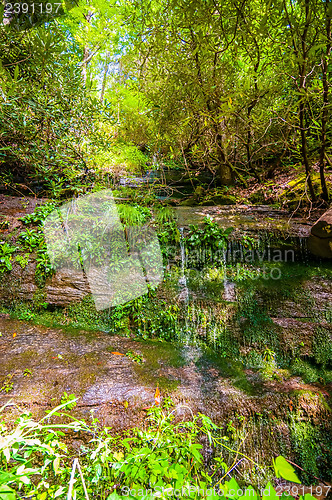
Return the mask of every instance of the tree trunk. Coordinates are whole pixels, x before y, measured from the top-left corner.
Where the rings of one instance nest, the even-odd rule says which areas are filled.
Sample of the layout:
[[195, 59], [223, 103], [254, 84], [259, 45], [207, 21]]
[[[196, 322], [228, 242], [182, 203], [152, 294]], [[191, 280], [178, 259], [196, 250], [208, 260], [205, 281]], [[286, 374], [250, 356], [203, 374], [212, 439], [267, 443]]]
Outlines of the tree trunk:
[[308, 158], [307, 147], [307, 141], [305, 123], [305, 105], [306, 81], [307, 57], [308, 57], [307, 44], [307, 35], [310, 24], [310, 0], [305, 0], [305, 24], [303, 32], [301, 36], [301, 56], [302, 60], [299, 64], [300, 83], [299, 87], [302, 94], [300, 99], [299, 106], [300, 136], [301, 134], [301, 151], [305, 169], [311, 199], [314, 203], [316, 201], [316, 197], [313, 186], [311, 176], [311, 169]]
[[105, 64], [104, 68], [102, 84], [100, 96], [100, 102], [103, 103], [104, 99], [105, 90], [107, 78], [108, 71], [109, 67], [109, 63], [110, 53], [108, 52], [106, 52], [105, 60]]
[[[259, 183], [261, 179], [257, 171], [253, 165], [251, 158], [251, 148], [252, 132], [252, 128], [251, 113], [258, 101], [258, 99], [256, 99], [248, 106], [247, 111], [248, 126], [247, 137], [247, 141], [245, 145], [247, 156], [247, 160], [248, 170], [255, 178]], [[258, 93], [257, 85], [256, 83], [256, 90]]]
[[[83, 57], [82, 72], [82, 76], [84, 83], [86, 83], [87, 77], [87, 66], [90, 59], [90, 53], [88, 45], [84, 46]], [[90, 10], [86, 16], [84, 16], [88, 24], [89, 23], [90, 24], [93, 13]]]
[[230, 167], [229, 162], [227, 161], [222, 142], [222, 137], [218, 131], [216, 134], [216, 142], [218, 150], [219, 164], [219, 178], [221, 185], [230, 185], [233, 183], [233, 179], [232, 170]]
[[299, 106], [300, 129], [301, 137], [301, 151], [304, 164], [310, 195], [313, 202], [316, 201], [316, 197], [313, 186], [311, 176], [311, 169], [308, 158], [307, 151], [307, 141], [305, 127], [305, 122], [304, 118], [305, 112], [305, 107], [302, 98], [301, 99]]
[[87, 77], [87, 67], [88, 61], [87, 63], [90, 54], [89, 49], [86, 45], [84, 48], [83, 56], [82, 75], [82, 76], [84, 83], [86, 83]]
[[326, 53], [322, 55], [322, 59], [321, 63], [322, 69], [323, 98], [322, 116], [321, 123], [321, 138], [320, 159], [319, 163], [320, 177], [322, 192], [322, 196], [323, 200], [328, 201], [329, 195], [325, 177], [326, 138], [326, 128], [328, 120], [328, 99], [329, 95], [328, 78], [328, 63], [331, 51], [331, 28], [330, 5], [330, 1], [326, 0], [326, 38], [327, 36]]

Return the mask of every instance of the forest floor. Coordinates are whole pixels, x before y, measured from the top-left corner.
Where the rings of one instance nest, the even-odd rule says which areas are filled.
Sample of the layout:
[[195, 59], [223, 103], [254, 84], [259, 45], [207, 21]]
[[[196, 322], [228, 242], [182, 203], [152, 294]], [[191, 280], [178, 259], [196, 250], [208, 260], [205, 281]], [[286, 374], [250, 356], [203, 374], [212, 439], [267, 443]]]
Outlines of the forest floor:
[[[305, 179], [304, 170], [302, 166], [296, 168], [283, 166], [275, 170], [271, 176], [259, 181], [253, 177], [249, 179], [248, 187], [237, 186], [229, 188], [229, 193], [235, 195], [237, 199], [248, 200], [254, 203], [260, 202], [266, 204], [277, 204], [284, 208], [289, 208], [293, 211], [298, 212], [310, 213], [313, 208]], [[312, 179], [318, 195], [320, 190], [319, 167], [317, 163], [312, 167], [313, 172]], [[326, 180], [331, 192], [332, 186], [332, 168], [326, 172]], [[318, 202], [315, 207], [324, 206], [324, 203]]]

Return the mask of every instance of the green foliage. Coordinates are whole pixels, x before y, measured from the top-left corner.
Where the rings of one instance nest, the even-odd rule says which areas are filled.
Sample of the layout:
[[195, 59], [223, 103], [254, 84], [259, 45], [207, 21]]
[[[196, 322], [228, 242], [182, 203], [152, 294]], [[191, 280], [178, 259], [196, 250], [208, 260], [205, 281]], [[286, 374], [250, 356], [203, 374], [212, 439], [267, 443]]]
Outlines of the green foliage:
[[155, 220], [158, 225], [163, 226], [167, 223], [170, 223], [175, 222], [175, 214], [173, 209], [169, 207], [161, 207], [156, 209], [155, 210]]
[[291, 366], [291, 370], [293, 374], [301, 377], [305, 383], [316, 383], [325, 379], [326, 375], [324, 371], [319, 368], [314, 366], [307, 361], [297, 358], [296, 357]]
[[125, 355], [133, 361], [137, 363], [137, 364], [141, 364], [144, 363], [144, 360], [142, 355], [136, 352], [131, 351], [127, 351]]
[[38, 232], [34, 229], [26, 229], [25, 231], [21, 232], [18, 238], [18, 242], [22, 244], [23, 248], [29, 250], [29, 252], [32, 252], [42, 245], [44, 243], [44, 239], [42, 233]]
[[36, 279], [40, 286], [41, 285], [42, 285], [47, 277], [51, 276], [55, 271], [50, 262], [48, 254], [46, 253], [46, 249], [43, 248], [37, 252], [36, 259]]
[[169, 220], [159, 225], [158, 232], [158, 237], [162, 253], [165, 260], [173, 259], [177, 253], [178, 255], [180, 238], [180, 233], [175, 220]]
[[282, 477], [282, 478], [296, 483], [300, 483], [300, 481], [295, 473], [294, 467], [283, 457], [279, 455], [273, 462], [274, 467], [277, 479], [278, 478]]
[[42, 205], [36, 207], [33, 213], [24, 216], [19, 219], [20, 220], [25, 224], [27, 225], [29, 224], [33, 224], [38, 226], [42, 226], [44, 221], [49, 214], [56, 208], [56, 204], [53, 202], [49, 202]]
[[247, 280], [257, 280], [261, 274], [261, 270], [258, 268], [254, 266], [248, 265], [249, 264], [236, 263], [236, 267], [234, 267], [230, 268], [229, 273], [229, 277], [232, 281], [241, 283]]
[[0, 274], [12, 270], [12, 256], [15, 251], [16, 251], [17, 247], [14, 247], [9, 244], [5, 241], [4, 241], [0, 243]]
[[117, 207], [118, 213], [123, 224], [128, 226], [141, 225], [147, 222], [151, 217], [151, 211], [146, 207], [138, 205], [119, 204], [115, 207]]
[[290, 427], [292, 444], [296, 457], [297, 462], [302, 468], [300, 476], [302, 480], [305, 484], [309, 484], [324, 471], [328, 478], [331, 478], [331, 438], [328, 427], [324, 433], [313, 423], [309, 421], [297, 420], [292, 414], [290, 417]]
[[0, 392], [4, 391], [5, 393], [9, 393], [13, 388], [14, 383], [13, 385], [12, 379], [14, 375], [15, 374], [7, 374], [4, 380], [2, 381], [0, 389]]
[[[140, 173], [145, 167], [148, 160], [148, 157], [143, 153], [133, 144], [121, 143], [112, 148], [111, 155], [115, 164], [123, 164], [132, 172], [136, 172]], [[137, 141], [137, 138], [134, 139]]]
[[[6, 500], [18, 498], [22, 495], [42, 500], [60, 498], [68, 498], [69, 490], [77, 498], [84, 498], [83, 483], [90, 498], [128, 498], [128, 493], [149, 490], [148, 498], [167, 498], [178, 490], [182, 491], [184, 498], [208, 498], [212, 500], [220, 498], [242, 498], [244, 491], [234, 478], [221, 483], [217, 473], [220, 469], [230, 471], [232, 466], [226, 464], [222, 457], [215, 457], [217, 467], [207, 470], [203, 461], [201, 438], [205, 436], [211, 446], [226, 449], [235, 454], [240, 452], [229, 448], [216, 425], [203, 414], [194, 415], [192, 419], [175, 423], [172, 402], [166, 399], [161, 407], [153, 407], [149, 410], [145, 428], [128, 431], [121, 435], [111, 433], [109, 428], [100, 429], [97, 419], [92, 419], [91, 425], [62, 413], [63, 409], [68, 409], [77, 401], [71, 396], [65, 395], [63, 403], [38, 421], [33, 420], [30, 414], [24, 413], [16, 420], [11, 431], [4, 420], [0, 421], [0, 463], [2, 471], [0, 475], [0, 492]], [[65, 431], [78, 432], [87, 437], [87, 444], [82, 445], [78, 459], [82, 473], [81, 480], [70, 482], [71, 473], [75, 474], [72, 461], [73, 457], [65, 442]], [[275, 460], [277, 474], [289, 477], [292, 471], [285, 464], [289, 465], [281, 456]], [[263, 494], [263, 500], [269, 490], [270, 496], [275, 494], [273, 487], [268, 483]], [[211, 492], [206, 496], [200, 497], [202, 490]], [[250, 496], [259, 499], [253, 491]], [[57, 423], [65, 418], [67, 423]]]
[[26, 253], [23, 255], [20, 254], [15, 257], [16, 262], [20, 265], [22, 269], [26, 269], [25, 268], [27, 265], [30, 257], [30, 253]]
[[186, 243], [188, 250], [199, 248], [201, 247], [210, 249], [211, 251], [215, 251], [226, 247], [227, 242], [230, 234], [233, 230], [233, 228], [229, 228], [225, 229], [221, 228], [212, 218], [206, 217], [204, 220], [204, 226], [200, 228], [194, 225], [191, 225], [189, 234], [186, 239]]
[[7, 229], [10, 225], [9, 221], [4, 220], [0, 220], [0, 229]]
[[61, 399], [61, 405], [66, 405], [66, 407], [69, 410], [73, 409], [77, 404], [77, 400], [75, 394], [70, 394], [68, 395], [65, 391]]
[[329, 330], [319, 326], [316, 330], [313, 341], [313, 352], [316, 362], [324, 367], [332, 363], [332, 348], [331, 335], [329, 332]]
[[36, 314], [32, 311], [29, 309], [22, 308], [21, 310], [19, 309], [16, 313], [17, 317], [22, 320], [26, 320], [30, 321], [35, 319], [36, 318]]
[[[182, 164], [194, 180], [198, 170], [207, 170], [217, 177], [222, 185], [236, 182], [246, 185], [251, 177], [263, 183], [263, 191], [258, 189], [252, 197], [261, 202], [274, 193], [273, 186], [263, 180], [284, 164], [296, 168], [304, 162], [307, 166], [299, 184], [295, 202], [306, 200], [307, 186], [312, 195], [320, 194], [324, 177], [312, 168], [320, 152], [323, 173], [331, 148], [331, 130], [328, 105], [329, 93], [327, 63], [329, 51], [329, 8], [317, 0], [298, 2], [296, 6], [250, 0], [239, 6], [231, 1], [208, 1], [194, 5], [183, 0], [159, 1], [107, 2], [103, 0], [92, 0], [90, 5], [68, 1], [65, 7], [52, 1], [46, 4], [49, 12], [18, 12], [6, 17], [0, 31], [0, 71], [1, 99], [0, 160], [3, 167], [2, 181], [16, 191], [47, 192], [58, 198], [81, 193], [118, 179], [126, 170], [141, 174], [153, 155], [155, 160], [167, 156], [167, 168]], [[214, 191], [206, 194], [206, 202], [234, 203], [237, 196], [214, 186]], [[304, 59], [303, 74], [299, 75], [298, 61]], [[200, 185], [195, 197], [201, 200], [203, 192]], [[291, 47], [288, 58], [284, 57], [284, 46]], [[34, 4], [29, 0], [25, 5], [30, 8]]]

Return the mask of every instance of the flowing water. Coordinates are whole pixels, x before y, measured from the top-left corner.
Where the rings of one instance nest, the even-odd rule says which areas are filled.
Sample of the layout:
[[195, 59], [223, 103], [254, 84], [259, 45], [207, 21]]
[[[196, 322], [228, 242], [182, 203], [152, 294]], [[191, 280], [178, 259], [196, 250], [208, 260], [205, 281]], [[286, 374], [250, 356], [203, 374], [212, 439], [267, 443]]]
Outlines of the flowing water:
[[181, 265], [180, 270], [181, 274], [178, 282], [180, 287], [182, 288], [179, 298], [180, 301], [187, 303], [188, 299], [188, 293], [187, 280], [185, 275], [186, 261], [185, 245], [184, 240], [184, 234], [183, 236], [184, 228], [182, 227], [179, 229], [180, 233], [180, 247]]

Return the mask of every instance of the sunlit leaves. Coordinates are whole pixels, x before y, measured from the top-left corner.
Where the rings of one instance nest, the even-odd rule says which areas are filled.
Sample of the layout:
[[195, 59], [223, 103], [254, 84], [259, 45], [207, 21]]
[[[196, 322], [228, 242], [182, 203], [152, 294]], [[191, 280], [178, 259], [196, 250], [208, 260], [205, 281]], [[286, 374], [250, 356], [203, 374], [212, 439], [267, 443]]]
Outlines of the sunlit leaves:
[[282, 477], [282, 478], [296, 483], [300, 483], [300, 481], [295, 473], [294, 467], [283, 457], [282, 456], [278, 456], [273, 462], [276, 475], [277, 478]]

